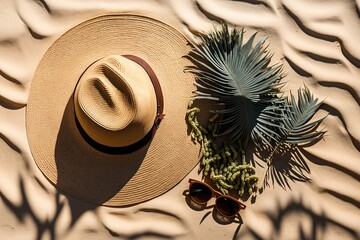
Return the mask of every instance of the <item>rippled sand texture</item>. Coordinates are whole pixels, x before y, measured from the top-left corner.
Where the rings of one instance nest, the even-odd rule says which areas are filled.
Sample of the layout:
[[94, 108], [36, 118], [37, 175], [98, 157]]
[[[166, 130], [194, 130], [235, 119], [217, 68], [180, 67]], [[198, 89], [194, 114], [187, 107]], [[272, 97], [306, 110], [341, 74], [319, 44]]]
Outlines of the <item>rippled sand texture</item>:
[[[0, 7], [0, 214], [0, 239], [215, 239], [360, 239], [360, 129], [359, 125], [360, 119], [360, 0], [247, 0], [239, 1], [201, 0], [137, 1], [65, 0], [61, 1], [51, 0], [0, 0]], [[169, 192], [153, 200], [127, 208], [108, 208], [89, 205], [60, 193], [48, 182], [35, 165], [27, 143], [25, 127], [25, 112], [30, 83], [36, 67], [42, 56], [53, 41], [69, 28], [92, 16], [113, 11], [145, 13], [174, 25], [193, 41], [193, 33], [208, 31], [222, 19], [246, 29], [248, 36], [255, 31], [260, 31], [259, 36], [268, 35], [274, 62], [282, 61], [287, 74], [285, 91], [294, 90], [305, 83], [324, 103], [315, 118], [329, 114], [320, 127], [327, 130], [326, 137], [315, 145], [301, 149], [297, 156], [304, 161], [296, 169], [304, 175], [296, 178], [285, 164], [275, 164], [276, 174], [269, 178], [270, 186], [256, 198], [247, 200], [248, 207], [235, 222], [222, 221], [210, 208], [193, 210], [183, 193], [187, 186], [187, 177]], [[188, 177], [198, 177], [196, 167]], [[307, 182], [304, 176], [312, 179]]]

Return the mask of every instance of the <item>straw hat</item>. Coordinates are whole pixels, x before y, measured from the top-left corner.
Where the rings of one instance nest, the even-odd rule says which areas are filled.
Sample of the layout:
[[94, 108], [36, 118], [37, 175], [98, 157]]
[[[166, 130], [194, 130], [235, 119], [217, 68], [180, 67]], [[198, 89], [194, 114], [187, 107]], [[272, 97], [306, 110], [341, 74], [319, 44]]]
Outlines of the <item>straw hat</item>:
[[63, 192], [84, 201], [99, 205], [122, 206], [142, 202], [160, 195], [172, 188], [188, 174], [196, 164], [198, 159], [198, 149], [191, 141], [187, 133], [185, 115], [188, 101], [193, 89], [194, 75], [184, 72], [184, 68], [191, 63], [184, 57], [190, 50], [189, 42], [176, 30], [163, 22], [148, 17], [128, 14], [95, 17], [78, 25], [68, 31], [55, 41], [43, 57], [38, 66], [31, 85], [26, 114], [26, 123], [28, 139], [32, 154], [37, 165], [47, 179]]

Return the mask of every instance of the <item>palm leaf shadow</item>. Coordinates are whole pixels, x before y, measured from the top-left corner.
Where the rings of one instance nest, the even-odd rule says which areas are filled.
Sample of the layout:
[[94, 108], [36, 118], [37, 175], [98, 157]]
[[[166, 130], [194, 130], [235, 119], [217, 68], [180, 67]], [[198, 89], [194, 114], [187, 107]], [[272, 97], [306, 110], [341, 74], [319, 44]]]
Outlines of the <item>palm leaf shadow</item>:
[[[291, 190], [291, 186], [289, 182], [307, 182], [311, 181], [310, 175], [311, 171], [305, 159], [301, 153], [302, 146], [294, 146], [282, 144], [278, 149], [277, 153], [273, 155], [273, 160], [265, 171], [264, 176], [264, 182], [263, 186], [260, 186], [260, 192], [264, 191], [268, 187], [275, 186], [276, 184], [280, 186], [285, 190]], [[265, 150], [261, 153], [257, 152], [257, 155], [263, 155]]]
[[50, 235], [50, 239], [55, 239], [56, 234], [55, 233], [55, 226], [57, 221], [64, 206], [64, 202], [60, 202], [59, 196], [60, 197], [59, 193], [56, 193], [55, 198], [55, 202], [56, 208], [55, 213], [52, 219], [47, 219], [44, 221], [39, 218], [31, 207], [27, 196], [25, 190], [24, 182], [21, 176], [19, 179], [19, 185], [21, 197], [21, 204], [15, 204], [0, 191], [0, 196], [2, 200], [6, 207], [13, 212], [19, 222], [23, 223], [26, 217], [30, 217], [32, 221], [35, 225], [37, 229], [36, 228], [37, 235], [36, 239], [43, 239], [44, 234], [49, 233]]
[[[277, 239], [283, 231], [292, 231], [298, 235], [293, 236], [297, 239], [324, 239], [326, 232], [333, 228], [338, 229], [342, 234], [346, 233], [348, 235], [341, 235], [351, 237], [351, 239], [360, 239], [360, 236], [357, 230], [350, 227], [341, 222], [341, 220], [334, 219], [327, 215], [325, 211], [321, 209], [313, 210], [315, 209], [308, 206], [303, 199], [296, 199], [292, 198], [285, 206], [276, 206], [276, 211], [272, 210], [264, 213], [269, 223], [272, 223], [272, 228], [273, 230], [269, 239]], [[305, 224], [301, 224], [300, 220], [298, 226], [294, 225], [291, 229], [284, 229], [284, 226], [289, 226], [288, 220], [295, 214], [301, 217], [306, 223], [306, 227], [304, 228]], [[253, 239], [262, 239], [257, 229], [250, 227], [248, 232]]]
[[[21, 197], [20, 204], [13, 202], [0, 190], [0, 198], [6, 207], [13, 213], [16, 218], [20, 223], [24, 223], [26, 218], [30, 218], [32, 223], [36, 226], [36, 240], [44, 239], [45, 235], [50, 234], [49, 238], [53, 240], [57, 238], [56, 227], [61, 214], [63, 213], [65, 204], [66, 201], [60, 199], [61, 193], [57, 189], [52, 197], [54, 202], [55, 208], [55, 212], [52, 216], [47, 218], [44, 220], [37, 216], [36, 211], [32, 207], [29, 201], [25, 188], [23, 177], [19, 177], [18, 185]], [[71, 213], [71, 222], [68, 227], [68, 230], [75, 226], [76, 223], [85, 212], [93, 209], [96, 207], [89, 204], [85, 204], [77, 200], [70, 197], [65, 196], [69, 204]]]

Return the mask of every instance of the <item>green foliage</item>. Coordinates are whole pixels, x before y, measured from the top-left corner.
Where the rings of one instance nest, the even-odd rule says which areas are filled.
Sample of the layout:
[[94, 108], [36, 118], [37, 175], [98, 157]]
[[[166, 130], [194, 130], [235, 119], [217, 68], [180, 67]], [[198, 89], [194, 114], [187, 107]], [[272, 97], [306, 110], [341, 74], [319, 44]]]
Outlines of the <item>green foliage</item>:
[[[230, 144], [238, 143], [246, 148], [250, 139], [257, 147], [270, 150], [267, 162], [267, 168], [271, 163], [273, 155], [281, 145], [295, 146], [314, 142], [323, 137], [324, 132], [315, 130], [324, 118], [315, 121], [309, 122], [316, 112], [321, 103], [311, 93], [307, 87], [299, 88], [297, 99], [291, 93], [288, 99], [280, 90], [283, 85], [280, 81], [283, 77], [282, 64], [276, 64], [269, 67], [272, 54], [267, 51], [268, 46], [264, 46], [266, 37], [255, 42], [256, 32], [246, 42], [244, 38], [244, 30], [231, 29], [224, 23], [221, 30], [215, 31], [203, 36], [199, 36], [200, 41], [189, 54], [189, 58], [194, 62], [195, 67], [188, 67], [188, 71], [196, 74], [197, 80], [195, 84], [197, 88], [193, 100], [201, 99], [213, 102], [210, 112], [220, 115], [213, 122], [211, 131], [200, 126], [193, 117], [200, 109], [190, 109], [194, 115], [188, 114], [194, 120], [189, 122], [193, 128], [192, 132], [194, 139], [201, 143], [202, 149], [209, 144], [205, 141], [212, 141], [217, 137], [227, 138]], [[233, 183], [222, 184], [220, 180], [224, 181], [225, 177], [216, 177], [221, 169], [229, 170], [228, 164], [235, 164], [236, 161], [228, 160], [220, 155], [212, 155], [210, 150], [211, 158], [202, 162], [205, 168], [204, 172], [205, 176], [210, 170], [210, 177], [216, 182], [220, 189], [228, 185], [233, 187]], [[211, 168], [216, 161], [218, 169], [212, 172]], [[240, 177], [238, 181], [242, 182], [246, 174], [239, 173]], [[241, 162], [240, 166], [246, 165], [245, 161]], [[222, 168], [222, 163], [228, 167]], [[211, 148], [213, 152], [217, 148]]]
[[273, 150], [282, 141], [291, 144], [301, 144], [314, 141], [323, 136], [323, 132], [315, 132], [315, 128], [323, 119], [311, 123], [307, 123], [315, 113], [319, 105], [307, 88], [299, 89], [298, 102], [291, 94], [291, 101], [283, 97], [280, 91], [282, 85], [280, 81], [283, 76], [281, 63], [270, 67], [269, 64], [272, 56], [264, 45], [266, 38], [262, 38], [254, 44], [256, 33], [251, 36], [248, 41], [244, 42], [244, 31], [236, 29], [230, 30], [227, 25], [223, 24], [222, 29], [200, 37], [201, 44], [195, 45], [189, 56], [197, 66], [187, 70], [197, 75], [196, 88], [194, 99], [203, 99], [215, 102], [214, 108], [210, 110], [223, 116], [217, 122], [218, 127], [217, 136], [227, 136], [232, 143], [240, 140], [247, 145], [250, 138], [258, 148], [264, 145]]
[[206, 128], [200, 125], [197, 119], [197, 114], [199, 113], [200, 109], [196, 107], [192, 107], [192, 101], [190, 101], [187, 112], [186, 120], [191, 128], [191, 134], [192, 140], [200, 144], [201, 146], [201, 159], [200, 161], [204, 176], [209, 176], [220, 191], [224, 194], [228, 194], [231, 189], [239, 190], [238, 191], [239, 196], [243, 196], [246, 193], [251, 194], [257, 191], [257, 183], [259, 179], [255, 174], [255, 168], [249, 164], [246, 163], [245, 158], [245, 153], [240, 144], [237, 146], [221, 143], [221, 148], [218, 148], [214, 141], [215, 120], [220, 116], [216, 114], [209, 118]]
[[246, 143], [250, 137], [256, 145], [260, 145], [263, 141], [271, 146], [270, 140], [275, 141], [280, 137], [275, 129], [280, 127], [275, 123], [282, 117], [279, 113], [283, 111], [284, 99], [278, 98], [279, 89], [282, 85], [279, 81], [283, 75], [281, 71], [281, 64], [268, 67], [272, 55], [267, 52], [267, 47], [263, 47], [266, 38], [263, 38], [252, 47], [256, 34], [253, 34], [248, 41], [244, 44], [244, 30], [239, 31], [236, 29], [229, 31], [228, 26], [224, 24], [221, 31], [216, 31], [201, 38], [202, 42], [200, 45], [194, 47], [194, 50], [189, 55], [198, 67], [188, 69], [197, 75], [197, 81], [195, 84], [197, 88], [195, 99], [204, 99], [214, 101], [220, 105], [225, 105], [225, 108], [211, 109], [213, 111], [224, 115], [223, 119], [218, 121], [219, 129], [219, 135], [225, 135], [229, 134], [232, 142], [241, 139]]
[[303, 144], [315, 141], [320, 138], [324, 135], [324, 131], [314, 131], [316, 128], [322, 121], [325, 117], [312, 122], [308, 123], [315, 113], [321, 104], [318, 99], [314, 97], [306, 86], [303, 88], [298, 89], [298, 101], [296, 101], [294, 96], [290, 92], [290, 100], [286, 99], [286, 105], [288, 110], [284, 112], [285, 116], [280, 123], [283, 126], [280, 129], [280, 134], [283, 142], [290, 144]]
[[326, 116], [314, 121], [309, 122], [321, 104], [318, 99], [314, 97], [306, 86], [303, 88], [298, 89], [298, 99], [297, 101], [292, 93], [290, 93], [290, 99], [286, 99], [286, 106], [287, 110], [284, 112], [284, 116], [279, 123], [281, 126], [279, 134], [281, 137], [280, 139], [270, 153], [267, 159], [267, 167], [269, 167], [272, 162], [273, 155], [280, 149], [284, 149], [291, 148], [291, 145], [295, 146], [302, 145], [314, 142], [322, 138], [326, 131], [315, 131], [318, 126]]

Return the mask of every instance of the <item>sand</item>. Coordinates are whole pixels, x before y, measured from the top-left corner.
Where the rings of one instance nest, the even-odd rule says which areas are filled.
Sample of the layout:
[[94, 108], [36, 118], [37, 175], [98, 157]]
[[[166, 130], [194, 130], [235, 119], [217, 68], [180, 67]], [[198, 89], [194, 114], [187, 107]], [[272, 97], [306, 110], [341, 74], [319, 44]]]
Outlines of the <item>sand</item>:
[[[360, 46], [360, 0], [282, 0], [254, 0], [232, 1], [208, 0], [108, 1], [94, 0], [90, 1], [0, 0], [0, 7], [0, 205], [0, 239], [202, 239], [360, 239], [360, 130], [358, 126], [360, 119]], [[320, 127], [327, 131], [325, 138], [314, 145], [301, 149], [300, 154], [304, 160], [303, 173], [312, 180], [303, 182], [295, 181], [288, 177], [277, 180], [256, 197], [247, 201], [247, 209], [241, 212], [241, 218], [231, 222], [220, 219], [212, 208], [214, 200], [210, 201], [208, 209], [192, 209], [188, 200], [183, 194], [188, 185], [187, 181], [189, 177], [200, 179], [196, 168], [175, 187], [165, 194], [144, 203], [124, 208], [113, 208], [90, 205], [60, 193], [46, 180], [33, 161], [26, 137], [25, 118], [26, 105], [32, 78], [38, 63], [49, 46], [66, 30], [90, 17], [115, 11], [142, 13], [158, 18], [176, 27], [191, 40], [195, 40], [192, 34], [210, 30], [221, 19], [246, 29], [247, 36], [259, 30], [259, 37], [268, 35], [269, 50], [274, 53], [273, 62], [283, 62], [287, 84], [284, 89], [288, 93], [305, 84], [309, 87], [316, 97], [325, 101], [314, 118], [329, 114]], [[280, 175], [288, 173], [286, 166]], [[283, 189], [281, 182], [289, 184]]]

